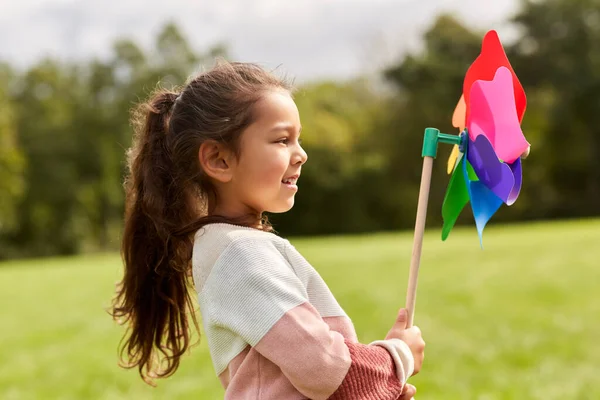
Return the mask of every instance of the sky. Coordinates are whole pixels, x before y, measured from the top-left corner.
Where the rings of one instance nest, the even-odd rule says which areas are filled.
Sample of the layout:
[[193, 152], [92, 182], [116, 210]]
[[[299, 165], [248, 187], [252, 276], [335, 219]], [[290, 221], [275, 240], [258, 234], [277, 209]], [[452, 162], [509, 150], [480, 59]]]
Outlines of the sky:
[[219, 42], [225, 43], [232, 58], [239, 61], [250, 61], [273, 67], [280, 67], [300, 81], [333, 77], [346, 78], [376, 70], [397, 59], [406, 52], [418, 49], [419, 39], [441, 12], [452, 12], [468, 26], [482, 30], [497, 29], [503, 40], [515, 34], [506, 21], [517, 10], [518, 0], [216, 0], [0, 0], [0, 59], [20, 67], [26, 67], [43, 57], [49, 55], [63, 59], [85, 59], [91, 57], [108, 58], [113, 40], [127, 36], [146, 48], [150, 46], [158, 30], [168, 21], [176, 22], [194, 49], [200, 52]]

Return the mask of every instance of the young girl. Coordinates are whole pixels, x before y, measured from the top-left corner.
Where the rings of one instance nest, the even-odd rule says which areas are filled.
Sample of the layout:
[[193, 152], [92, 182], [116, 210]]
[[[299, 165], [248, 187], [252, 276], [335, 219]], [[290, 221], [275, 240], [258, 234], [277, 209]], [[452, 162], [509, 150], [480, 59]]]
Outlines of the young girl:
[[189, 291], [192, 281], [198, 296], [203, 325], [215, 371], [225, 390], [225, 399], [411, 399], [416, 389], [405, 381], [421, 368], [425, 346], [418, 327], [406, 328], [406, 310], [401, 310], [386, 339], [369, 344], [359, 344], [351, 321], [314, 268], [286, 240], [274, 234], [263, 212], [282, 213], [292, 208], [302, 167], [308, 157], [300, 145], [300, 118], [288, 84], [252, 64], [222, 62], [188, 83], [181, 92], [159, 91], [136, 114], [137, 129], [132, 148], [128, 154], [129, 175], [126, 181], [126, 212], [122, 252], [126, 270], [114, 302], [113, 315], [130, 323], [124, 346], [131, 367], [136, 366], [145, 381], [173, 374], [190, 343], [189, 317], [198, 328]]

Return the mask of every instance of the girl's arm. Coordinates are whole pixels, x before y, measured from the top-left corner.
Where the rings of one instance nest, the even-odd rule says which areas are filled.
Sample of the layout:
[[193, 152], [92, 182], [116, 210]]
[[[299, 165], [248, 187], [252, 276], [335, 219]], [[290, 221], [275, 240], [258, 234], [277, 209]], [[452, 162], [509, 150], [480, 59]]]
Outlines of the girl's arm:
[[356, 399], [398, 399], [406, 380], [412, 373], [412, 355], [406, 344], [397, 339], [379, 342], [379, 346], [346, 341], [340, 333], [330, 330], [313, 307], [306, 302], [286, 313], [254, 347], [257, 351], [280, 367], [286, 376], [301, 393], [312, 399]]
[[338, 332], [332, 331], [309, 301], [306, 290], [286, 260], [271, 241], [249, 238], [235, 240], [223, 253], [214, 267], [201, 295], [205, 303], [211, 302], [207, 308], [214, 311], [208, 316], [212, 324], [229, 330], [242, 338], [257, 351], [278, 366], [298, 391], [311, 399], [344, 399], [353, 398], [385, 400], [398, 398], [407, 379], [413, 373], [413, 359], [410, 349], [403, 341], [396, 339], [375, 342], [369, 345], [348, 341]]

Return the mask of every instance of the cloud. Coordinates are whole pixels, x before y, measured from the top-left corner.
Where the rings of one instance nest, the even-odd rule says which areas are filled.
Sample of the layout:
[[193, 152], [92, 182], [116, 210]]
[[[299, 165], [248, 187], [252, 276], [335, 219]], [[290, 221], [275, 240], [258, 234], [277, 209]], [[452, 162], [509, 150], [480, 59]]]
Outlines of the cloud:
[[130, 37], [147, 49], [162, 25], [169, 20], [177, 22], [195, 49], [203, 50], [217, 42], [226, 42], [235, 59], [257, 62], [273, 67], [281, 65], [283, 69], [301, 80], [329, 76], [348, 77], [377, 67], [397, 57], [404, 51], [417, 45], [421, 34], [433, 21], [437, 13], [452, 10], [471, 26], [484, 28], [502, 28], [507, 16], [516, 8], [516, 0], [496, 2], [482, 2], [478, 0], [289, 0], [225, 0], [215, 1], [173, 0], [168, 3], [163, 0], [90, 0], [86, 1], [66, 0], [23, 0], [2, 6], [0, 17], [0, 58], [23, 67], [47, 55], [69, 59], [105, 57], [109, 54], [112, 42], [118, 37]]

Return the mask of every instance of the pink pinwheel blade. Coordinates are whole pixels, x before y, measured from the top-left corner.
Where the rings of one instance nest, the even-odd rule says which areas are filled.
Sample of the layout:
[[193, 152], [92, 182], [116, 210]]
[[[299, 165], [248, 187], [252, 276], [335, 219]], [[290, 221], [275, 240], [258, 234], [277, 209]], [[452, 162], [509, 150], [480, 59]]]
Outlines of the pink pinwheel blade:
[[472, 85], [469, 100], [470, 113], [468, 117], [467, 124], [470, 138], [475, 139], [480, 135], [486, 136], [498, 157], [508, 163], [513, 163], [526, 151], [529, 145], [525, 138], [521, 129], [515, 106], [515, 101], [512, 84], [512, 73], [505, 67], [499, 67], [493, 81], [477, 81]]

